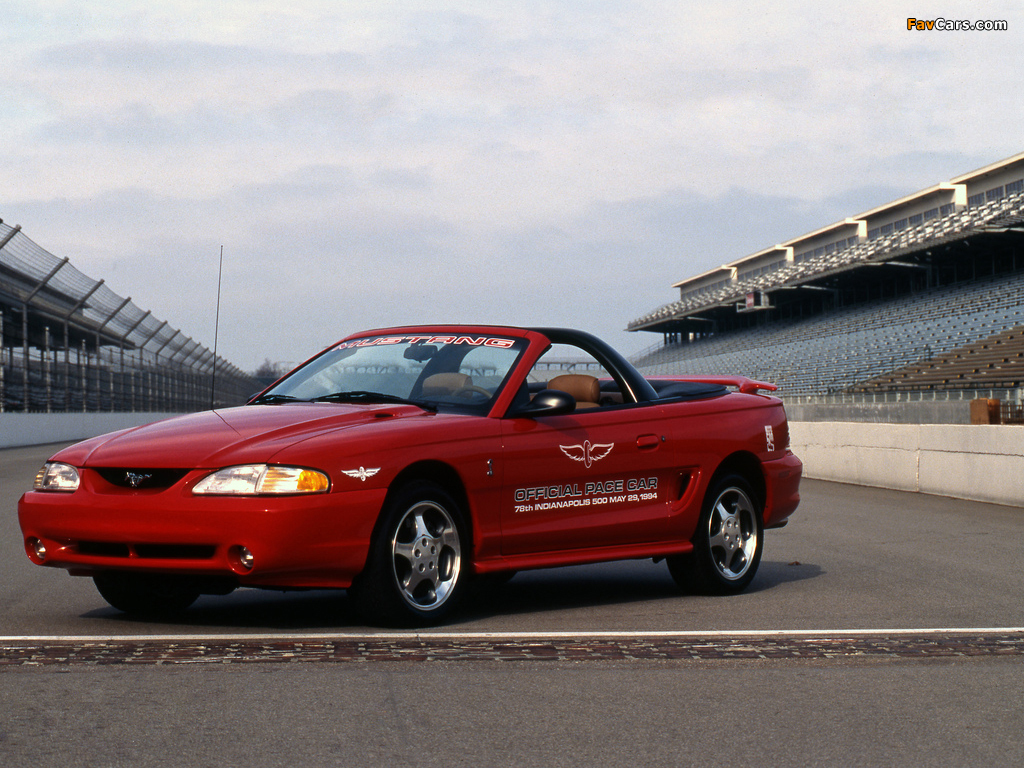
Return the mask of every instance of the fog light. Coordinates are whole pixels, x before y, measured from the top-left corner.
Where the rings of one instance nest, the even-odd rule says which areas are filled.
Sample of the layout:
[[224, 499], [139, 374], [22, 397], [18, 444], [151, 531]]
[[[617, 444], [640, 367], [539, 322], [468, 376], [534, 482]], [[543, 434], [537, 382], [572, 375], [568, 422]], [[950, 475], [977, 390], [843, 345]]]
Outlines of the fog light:
[[238, 550], [238, 558], [241, 565], [250, 571], [254, 565], [254, 557], [250, 550], [246, 547], [242, 546]]
[[30, 549], [30, 554], [33, 554], [35, 559], [39, 562], [44, 562], [47, 555], [47, 551], [43, 542], [36, 538], [30, 538], [28, 542]]

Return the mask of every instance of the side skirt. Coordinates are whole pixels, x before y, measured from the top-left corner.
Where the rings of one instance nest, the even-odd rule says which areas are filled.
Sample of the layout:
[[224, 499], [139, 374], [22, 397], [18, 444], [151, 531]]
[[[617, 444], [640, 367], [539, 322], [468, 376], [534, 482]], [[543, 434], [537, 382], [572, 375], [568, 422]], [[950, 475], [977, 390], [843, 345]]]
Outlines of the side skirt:
[[660, 559], [668, 556], [687, 553], [693, 550], [692, 542], [687, 541], [665, 543], [631, 545], [619, 547], [608, 547], [541, 553], [535, 553], [505, 557], [486, 558], [473, 563], [474, 571], [479, 574], [493, 573], [511, 570], [517, 571], [631, 559]]

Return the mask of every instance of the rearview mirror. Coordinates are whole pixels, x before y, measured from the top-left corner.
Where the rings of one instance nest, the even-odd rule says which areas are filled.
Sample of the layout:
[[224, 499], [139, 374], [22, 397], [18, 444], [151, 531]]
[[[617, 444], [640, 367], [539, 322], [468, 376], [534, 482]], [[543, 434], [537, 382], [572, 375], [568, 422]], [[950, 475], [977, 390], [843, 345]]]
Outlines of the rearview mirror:
[[438, 350], [437, 345], [415, 344], [406, 348], [403, 354], [403, 358], [419, 362], [425, 362], [431, 360]]

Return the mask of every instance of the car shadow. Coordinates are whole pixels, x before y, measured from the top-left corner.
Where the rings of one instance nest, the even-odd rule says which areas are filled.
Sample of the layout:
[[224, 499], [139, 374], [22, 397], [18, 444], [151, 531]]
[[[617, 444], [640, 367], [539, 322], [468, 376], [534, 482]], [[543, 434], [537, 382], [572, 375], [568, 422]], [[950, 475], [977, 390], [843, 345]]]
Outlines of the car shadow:
[[[670, 599], [701, 599], [701, 595], [686, 594], [678, 588], [664, 564], [653, 564], [649, 561], [632, 562], [612, 563], [526, 572], [518, 574], [508, 583], [485, 589], [465, 612], [463, 620], [477, 620], [491, 616], [536, 613], [648, 602]], [[757, 576], [743, 594], [747, 595], [766, 592], [785, 584], [815, 578], [825, 573], [821, 567], [810, 564], [761, 561]]]
[[747, 592], [757, 592], [766, 591], [784, 584], [803, 581], [816, 578], [827, 573], [820, 565], [796, 561], [790, 562], [762, 561], [757, 574]]
[[[680, 592], [664, 564], [654, 564], [650, 561], [626, 561], [521, 572], [507, 583], [475, 585], [469, 600], [447, 625], [474, 623], [491, 617], [536, 614], [641, 603], [670, 599], [700, 599]], [[231, 632], [240, 630], [263, 631], [327, 632], [366, 628], [344, 591], [324, 590], [282, 592], [248, 589], [241, 589], [227, 596], [204, 596], [188, 609], [172, 616], [157, 618], [124, 614], [110, 607], [99, 608], [81, 614], [81, 618], [154, 632], [188, 628]], [[825, 572], [815, 564], [762, 561], [757, 576], [744, 594], [767, 592], [785, 584], [816, 578]]]
[[342, 590], [276, 591], [252, 589], [239, 589], [227, 596], [204, 596], [186, 610], [167, 616], [128, 615], [108, 606], [83, 613], [82, 618], [119, 624], [137, 631], [141, 627], [154, 632], [188, 628], [231, 632], [239, 630], [266, 631], [325, 632], [363, 626], [358, 616], [349, 604], [347, 594]]

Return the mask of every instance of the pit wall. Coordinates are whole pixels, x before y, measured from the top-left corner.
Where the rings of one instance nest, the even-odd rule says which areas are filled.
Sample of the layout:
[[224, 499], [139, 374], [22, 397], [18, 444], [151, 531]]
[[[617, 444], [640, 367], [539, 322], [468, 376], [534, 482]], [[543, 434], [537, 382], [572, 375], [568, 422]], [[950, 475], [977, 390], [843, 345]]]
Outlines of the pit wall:
[[791, 448], [804, 461], [804, 477], [1024, 507], [1024, 426], [871, 424], [848, 422], [808, 422], [790, 421]]
[[109, 432], [158, 421], [178, 414], [149, 412], [145, 413], [57, 413], [51, 414], [29, 413], [0, 413], [0, 448], [78, 441]]

